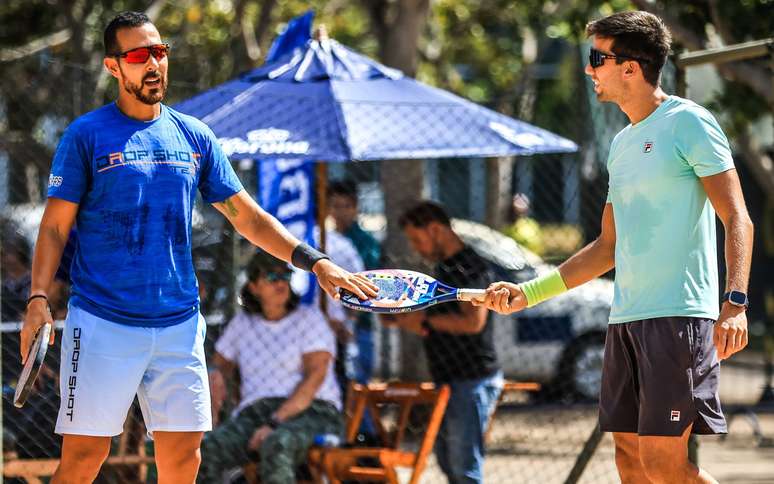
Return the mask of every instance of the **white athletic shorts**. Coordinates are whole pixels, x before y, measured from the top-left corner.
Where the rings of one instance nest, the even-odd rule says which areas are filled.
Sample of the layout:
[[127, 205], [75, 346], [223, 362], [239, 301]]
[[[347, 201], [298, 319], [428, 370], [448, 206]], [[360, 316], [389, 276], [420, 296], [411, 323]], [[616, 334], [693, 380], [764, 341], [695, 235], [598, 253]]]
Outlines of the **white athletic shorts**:
[[57, 434], [70, 434], [92, 436], [114, 436], [122, 433], [127, 414], [136, 393], [138, 398], [148, 433], [155, 431], [208, 431], [212, 429], [210, 396], [203, 344], [206, 330], [204, 318], [198, 313], [185, 322], [173, 326], [156, 328], [124, 325], [107, 321], [71, 305], [65, 323], [61, 348], [60, 381], [61, 402], [55, 430]]

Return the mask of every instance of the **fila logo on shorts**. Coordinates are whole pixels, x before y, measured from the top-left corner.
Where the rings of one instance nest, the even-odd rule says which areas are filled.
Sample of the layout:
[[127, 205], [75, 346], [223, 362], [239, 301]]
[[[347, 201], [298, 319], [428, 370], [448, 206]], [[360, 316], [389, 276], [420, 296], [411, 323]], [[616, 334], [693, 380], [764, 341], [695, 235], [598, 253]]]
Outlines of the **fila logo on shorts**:
[[680, 421], [680, 411], [674, 410], [672, 410], [670, 414], [670, 420], [676, 422]]
[[654, 143], [651, 141], [647, 141], [644, 143], [643, 152], [644, 153], [650, 153], [652, 150]]

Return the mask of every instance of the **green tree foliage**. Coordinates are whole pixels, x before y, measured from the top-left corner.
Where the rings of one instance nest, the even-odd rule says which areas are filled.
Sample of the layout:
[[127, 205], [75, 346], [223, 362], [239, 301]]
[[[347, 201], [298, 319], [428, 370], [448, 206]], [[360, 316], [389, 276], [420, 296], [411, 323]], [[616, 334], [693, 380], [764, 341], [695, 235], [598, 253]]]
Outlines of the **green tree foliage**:
[[[203, 0], [168, 1], [106, 0], [7, 0], [0, 4], [0, 62], [3, 72], [0, 83], [4, 123], [0, 132], [0, 143], [14, 158], [32, 155], [44, 173], [51, 152], [52, 126], [61, 128], [69, 120], [115, 97], [115, 83], [102, 72], [102, 28], [118, 10], [157, 8], [156, 24], [173, 46], [168, 102], [174, 103], [262, 63], [271, 41], [290, 18], [314, 8], [318, 23], [325, 23], [332, 37], [371, 57], [386, 57], [385, 30], [400, 27], [389, 23], [404, 1], [378, 0]], [[434, 0], [418, 42], [419, 58], [416, 77], [509, 114], [513, 114], [577, 139], [567, 115], [582, 115], [578, 110], [582, 61], [575, 46], [585, 40], [584, 27], [588, 20], [637, 5], [668, 17], [677, 41], [676, 48], [700, 49], [718, 42], [731, 43], [770, 36], [774, 18], [773, 0], [657, 2], [620, 0], [603, 1], [593, 0]], [[733, 129], [770, 111], [771, 101], [751, 81], [751, 76], [727, 76], [734, 82], [725, 82], [714, 103], [727, 114]], [[745, 63], [770, 78], [771, 69], [766, 59]]]

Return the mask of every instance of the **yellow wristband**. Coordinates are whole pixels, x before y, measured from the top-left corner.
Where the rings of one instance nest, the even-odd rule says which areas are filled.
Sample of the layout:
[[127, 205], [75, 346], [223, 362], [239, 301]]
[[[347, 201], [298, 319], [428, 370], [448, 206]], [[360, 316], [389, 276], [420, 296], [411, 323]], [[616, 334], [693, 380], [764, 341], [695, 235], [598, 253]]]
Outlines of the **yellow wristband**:
[[563, 293], [568, 290], [558, 269], [555, 269], [550, 272], [529, 281], [519, 284], [520, 288], [524, 294], [527, 300], [527, 306], [532, 307], [548, 299]]

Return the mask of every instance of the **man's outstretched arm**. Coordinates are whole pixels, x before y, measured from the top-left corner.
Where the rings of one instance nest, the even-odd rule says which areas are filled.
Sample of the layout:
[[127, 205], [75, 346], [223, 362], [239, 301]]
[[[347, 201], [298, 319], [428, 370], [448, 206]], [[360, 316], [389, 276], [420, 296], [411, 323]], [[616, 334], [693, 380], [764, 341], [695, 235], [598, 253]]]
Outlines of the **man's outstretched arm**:
[[[34, 336], [43, 324], [53, 322], [49, 309], [47, 298], [49, 289], [51, 285], [78, 211], [78, 204], [57, 198], [49, 198], [41, 220], [32, 263], [30, 296], [46, 296], [31, 299], [26, 309], [20, 337], [20, 349], [23, 361], [25, 360]], [[53, 344], [55, 332], [51, 331], [50, 344]]]
[[567, 290], [578, 286], [604, 274], [615, 266], [615, 249], [616, 239], [615, 224], [612, 204], [608, 203], [604, 207], [601, 224], [601, 232], [599, 237], [580, 250], [552, 272], [522, 284], [516, 284], [508, 282], [498, 282], [488, 286], [486, 299], [482, 304], [474, 301], [474, 305], [483, 305], [502, 314], [510, 314], [536, 304]]
[[[232, 224], [238, 233], [255, 245], [275, 256], [287, 262], [293, 262], [293, 253], [302, 243], [294, 236], [273, 216], [261, 208], [245, 190], [241, 191], [225, 200], [214, 205]], [[338, 298], [336, 287], [342, 287], [364, 299], [375, 296], [378, 289], [364, 277], [352, 274], [337, 266], [328, 259], [322, 259], [315, 263], [311, 269], [316, 275], [321, 286], [331, 297]]]

